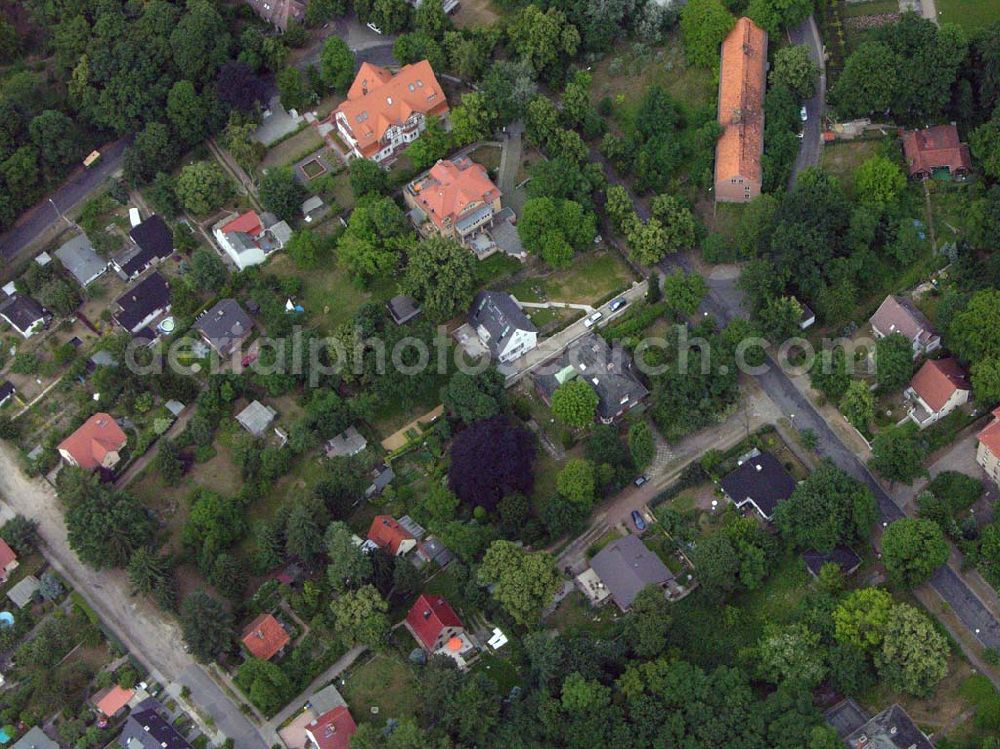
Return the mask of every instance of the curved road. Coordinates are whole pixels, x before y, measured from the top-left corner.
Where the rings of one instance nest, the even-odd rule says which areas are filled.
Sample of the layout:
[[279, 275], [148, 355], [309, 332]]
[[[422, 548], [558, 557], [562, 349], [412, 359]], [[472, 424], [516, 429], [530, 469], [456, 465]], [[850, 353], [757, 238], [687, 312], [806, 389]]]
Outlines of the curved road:
[[12, 228], [0, 237], [0, 258], [8, 264], [34, 242], [53, 224], [62, 220], [59, 214], [68, 212], [85, 199], [110, 176], [120, 168], [124, 151], [130, 140], [127, 136], [100, 148], [102, 156], [99, 162], [89, 169], [80, 166], [56, 191], [23, 214]]

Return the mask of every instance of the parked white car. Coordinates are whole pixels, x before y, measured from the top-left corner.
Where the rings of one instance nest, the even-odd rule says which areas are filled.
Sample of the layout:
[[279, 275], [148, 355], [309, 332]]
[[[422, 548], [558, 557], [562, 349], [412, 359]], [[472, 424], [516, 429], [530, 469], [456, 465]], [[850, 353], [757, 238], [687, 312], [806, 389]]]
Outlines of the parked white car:
[[383, 33], [374, 23], [370, 22], [365, 25], [370, 29], [370, 30], [380, 35]]
[[584, 322], [586, 328], [591, 328], [599, 322], [603, 317], [603, 313], [599, 311], [596, 311], [586, 318]]

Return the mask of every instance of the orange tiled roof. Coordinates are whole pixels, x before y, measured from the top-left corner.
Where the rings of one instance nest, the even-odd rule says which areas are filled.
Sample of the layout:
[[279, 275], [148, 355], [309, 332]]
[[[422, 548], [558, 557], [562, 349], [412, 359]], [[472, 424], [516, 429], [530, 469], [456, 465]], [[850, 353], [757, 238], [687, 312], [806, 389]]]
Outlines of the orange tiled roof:
[[964, 372], [953, 357], [939, 360], [927, 360], [911, 381], [910, 386], [925, 403], [935, 412], [939, 412], [957, 389], [970, 389]]
[[130, 689], [124, 689], [118, 685], [114, 685], [98, 692], [92, 697], [92, 701], [99, 712], [110, 718], [112, 717], [125, 707], [134, 695], [134, 691]]
[[266, 613], [259, 616], [246, 627], [243, 632], [242, 642], [249, 652], [255, 657], [264, 660], [269, 660], [286, 646], [290, 641], [289, 635], [273, 615]]
[[370, 156], [379, 150], [379, 143], [389, 127], [402, 124], [415, 112], [438, 115], [448, 111], [448, 105], [443, 91], [428, 60], [421, 61], [404, 66], [394, 76], [386, 69], [364, 62], [348, 93], [348, 98], [330, 115], [333, 120], [339, 114], [343, 115], [363, 154]]
[[393, 555], [397, 554], [401, 543], [414, 538], [406, 529], [402, 527], [396, 519], [389, 515], [378, 515], [373, 519], [367, 538], [381, 548], [387, 548]]
[[261, 219], [255, 211], [249, 211], [240, 215], [220, 228], [223, 234], [234, 233], [244, 233], [254, 237], [258, 237], [263, 230]]
[[0, 570], [5, 569], [8, 565], [17, 560], [17, 555], [7, 542], [0, 538]]
[[992, 411], [993, 419], [977, 436], [978, 441], [984, 445], [994, 456], [1000, 457], [1000, 406]]
[[960, 141], [957, 127], [952, 124], [936, 126], [924, 129], [905, 132], [903, 142], [904, 152], [910, 174], [930, 173], [936, 168], [947, 167], [951, 172], [971, 171], [971, 158], [968, 146]]
[[717, 144], [716, 159], [716, 181], [729, 180], [736, 176], [759, 182], [762, 175], [761, 162], [764, 120], [763, 106], [766, 81], [767, 33], [745, 17], [738, 20], [733, 29], [722, 43], [718, 119], [724, 130]]
[[422, 209], [439, 229], [453, 225], [470, 210], [492, 202], [500, 196], [500, 191], [489, 177], [485, 168], [465, 156], [454, 160], [439, 160], [424, 178], [411, 183], [410, 188]]
[[59, 449], [68, 452], [83, 470], [93, 470], [101, 466], [109, 453], [119, 451], [125, 446], [127, 439], [125, 434], [112, 417], [108, 413], [99, 412], [90, 417], [85, 423], [59, 445]]

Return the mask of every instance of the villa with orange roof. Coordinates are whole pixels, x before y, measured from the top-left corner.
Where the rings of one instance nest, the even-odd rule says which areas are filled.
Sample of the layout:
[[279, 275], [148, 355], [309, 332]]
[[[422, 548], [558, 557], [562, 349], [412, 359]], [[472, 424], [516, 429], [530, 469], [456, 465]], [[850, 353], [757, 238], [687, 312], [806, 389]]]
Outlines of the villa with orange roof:
[[491, 224], [494, 218], [501, 210], [501, 192], [489, 177], [486, 168], [465, 156], [451, 160], [440, 160], [426, 173], [407, 185], [402, 193], [414, 222], [425, 236], [434, 233], [464, 243], [485, 227]]
[[387, 69], [367, 62], [363, 63], [344, 101], [330, 114], [330, 120], [354, 157], [371, 159], [380, 163], [390, 161], [416, 139], [426, 127], [428, 117], [435, 116], [444, 118], [449, 110], [445, 95], [428, 60], [405, 65], [395, 75]]
[[422, 594], [410, 609], [405, 620], [405, 626], [427, 653], [445, 655], [454, 659], [460, 668], [465, 668], [478, 653], [477, 645], [466, 631], [462, 622], [443, 596]]
[[91, 471], [99, 468], [112, 469], [120, 460], [120, 452], [126, 444], [127, 438], [124, 432], [109, 414], [100, 412], [90, 417], [86, 422], [60, 444], [58, 448], [60, 455], [67, 464]]
[[913, 378], [904, 393], [910, 402], [909, 417], [920, 429], [924, 429], [950, 413], [956, 408], [968, 402], [971, 390], [966, 374], [956, 360], [951, 357], [938, 360], [927, 360]]
[[374, 518], [368, 533], [368, 540], [380, 548], [384, 548], [394, 556], [400, 556], [406, 554], [415, 547], [417, 542], [414, 536], [395, 519], [389, 515], [379, 515]]
[[977, 462], [994, 482], [1000, 485], [1000, 406], [992, 411], [993, 420], [977, 435], [978, 444], [977, 449]]
[[279, 621], [272, 614], [264, 613], [253, 620], [243, 631], [241, 642], [251, 655], [262, 660], [269, 660], [282, 651], [290, 641], [290, 637]]
[[724, 131], [717, 142], [715, 166], [715, 196], [717, 202], [748, 202], [761, 193], [764, 116], [768, 40], [767, 33], [746, 17], [740, 18], [722, 44], [719, 92], [718, 120]]

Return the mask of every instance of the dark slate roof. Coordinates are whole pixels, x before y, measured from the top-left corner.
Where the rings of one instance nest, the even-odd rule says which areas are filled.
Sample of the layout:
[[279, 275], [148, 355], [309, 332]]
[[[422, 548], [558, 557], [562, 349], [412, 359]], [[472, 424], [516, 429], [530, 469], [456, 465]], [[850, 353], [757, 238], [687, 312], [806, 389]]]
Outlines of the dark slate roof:
[[8, 398], [13, 395], [15, 391], [15, 387], [8, 381], [3, 381], [0, 385], [0, 403], [4, 402]]
[[252, 320], [235, 299], [229, 298], [221, 300], [197, 319], [193, 327], [200, 332], [213, 348], [222, 356], [228, 355], [233, 348], [249, 334], [253, 326]]
[[838, 737], [842, 740], [866, 724], [870, 717], [853, 699], [847, 698], [828, 710], [824, 715], [825, 720], [837, 733]]
[[584, 379], [595, 391], [599, 398], [597, 414], [604, 421], [612, 420], [627, 404], [630, 408], [648, 395], [648, 391], [635, 374], [631, 358], [624, 348], [616, 344], [613, 348], [599, 335], [591, 333], [571, 344], [559, 359], [543, 366], [534, 376], [535, 382], [549, 400], [559, 386], [577, 377]]
[[125, 749], [191, 749], [191, 745], [158, 713], [159, 703], [150, 698], [137, 706], [129, 716], [119, 737], [119, 745]]
[[154, 215], [132, 228], [129, 235], [135, 244], [135, 248], [130, 248], [115, 257], [115, 262], [123, 272], [130, 277], [140, 272], [148, 266], [151, 262], [169, 257], [174, 252], [172, 232], [161, 217]]
[[121, 309], [115, 317], [121, 326], [130, 332], [155, 310], [167, 307], [170, 302], [170, 296], [169, 287], [165, 279], [158, 273], [153, 273], [119, 298], [116, 303]]
[[629, 608], [638, 594], [648, 585], [661, 585], [675, 578], [658, 556], [645, 546], [639, 537], [631, 534], [610, 543], [594, 556], [591, 562], [591, 567], [607, 588], [618, 606], [625, 611]]
[[789, 498], [796, 487], [796, 483], [778, 460], [770, 453], [765, 452], [749, 458], [721, 481], [721, 487], [728, 497], [739, 507], [750, 501], [766, 519], [770, 519], [779, 503]]
[[387, 302], [387, 307], [393, 319], [397, 325], [402, 325], [411, 320], [420, 314], [421, 310], [413, 298], [405, 295], [399, 295], [394, 297]]
[[493, 354], [497, 355], [502, 352], [511, 336], [518, 330], [537, 332], [536, 328], [523, 312], [511, 295], [503, 292], [482, 291], [475, 297], [469, 317], [470, 324], [475, 328], [482, 326], [489, 334], [488, 344]]
[[21, 331], [26, 331], [40, 319], [44, 319], [46, 315], [43, 306], [30, 297], [23, 294], [17, 293], [0, 302], [0, 313], [13, 325]]
[[854, 551], [849, 548], [841, 546], [828, 553], [811, 550], [803, 552], [802, 557], [808, 569], [813, 575], [818, 576], [823, 565], [829, 563], [836, 564], [844, 575], [851, 575], [860, 565], [862, 560]]
[[893, 705], [871, 719], [861, 727], [846, 737], [845, 741], [851, 749], [929, 749], [934, 749], [932, 743], [920, 730], [905, 711], [898, 705]]

